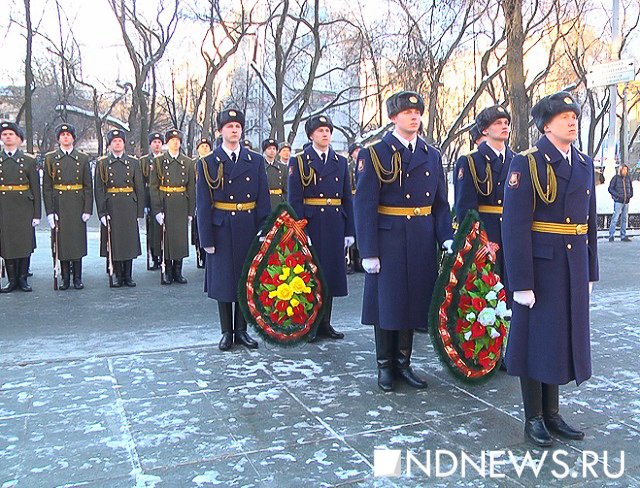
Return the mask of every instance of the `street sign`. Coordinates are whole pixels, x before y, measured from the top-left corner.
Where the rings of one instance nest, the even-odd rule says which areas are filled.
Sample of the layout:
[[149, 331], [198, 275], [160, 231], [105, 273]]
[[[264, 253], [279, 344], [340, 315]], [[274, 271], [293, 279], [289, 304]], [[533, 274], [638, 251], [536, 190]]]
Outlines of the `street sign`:
[[588, 70], [587, 77], [587, 87], [590, 88], [614, 85], [631, 81], [635, 79], [635, 67], [634, 60], [628, 59], [606, 63], [593, 66]]

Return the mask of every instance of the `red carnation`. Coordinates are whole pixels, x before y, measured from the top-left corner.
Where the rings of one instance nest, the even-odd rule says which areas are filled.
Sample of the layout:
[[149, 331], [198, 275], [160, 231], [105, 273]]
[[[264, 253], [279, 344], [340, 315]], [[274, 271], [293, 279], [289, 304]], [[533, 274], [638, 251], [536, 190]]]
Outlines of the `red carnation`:
[[297, 265], [297, 260], [293, 254], [290, 254], [290, 255], [286, 257], [285, 262], [286, 266], [293, 268]]
[[303, 265], [305, 261], [305, 258], [302, 252], [298, 251], [293, 254], [297, 262], [297, 264]]
[[303, 280], [305, 283], [305, 284], [309, 282], [311, 278], [311, 277], [310, 273], [306, 272], [307, 271], [300, 273], [299, 275]]
[[279, 323], [279, 314], [276, 312], [272, 312], [271, 314], [270, 312], [270, 317], [271, 321], [275, 323]]
[[491, 362], [491, 358], [489, 356], [489, 351], [485, 350], [483, 350], [479, 352], [478, 357], [478, 361], [483, 368], [487, 368], [489, 367]]
[[309, 293], [305, 295], [306, 300], [310, 303], [313, 303], [315, 299], [315, 297], [313, 293]]
[[465, 321], [459, 318], [457, 321], [456, 327], [455, 329], [456, 333], [460, 334], [462, 333], [466, 323], [465, 322]]
[[260, 277], [260, 281], [263, 283], [267, 283], [267, 285], [269, 281], [267, 280], [270, 280], [270, 276], [267, 270], [265, 268], [262, 273]]
[[498, 277], [493, 273], [491, 272], [487, 274], [483, 274], [481, 278], [487, 285], [493, 287], [498, 281]]
[[268, 263], [270, 265], [280, 265], [280, 259], [278, 253], [274, 253], [269, 256]]
[[471, 359], [473, 356], [475, 347], [475, 343], [472, 341], [464, 341], [466, 342], [462, 343], [462, 347], [466, 359]]
[[288, 302], [284, 301], [278, 301], [276, 304], [276, 309], [281, 312], [286, 312], [288, 306]]
[[474, 309], [478, 311], [479, 311], [483, 310], [486, 306], [487, 304], [485, 299], [478, 297], [476, 297], [472, 299], [472, 304]]
[[471, 297], [465, 294], [464, 294], [460, 296], [459, 302], [459, 306], [463, 311], [470, 307], [472, 303]]
[[482, 337], [484, 335], [486, 331], [486, 327], [476, 321], [472, 326], [471, 330], [472, 332], [472, 338]]
[[498, 297], [499, 301], [506, 301], [507, 297], [504, 288], [498, 292]]

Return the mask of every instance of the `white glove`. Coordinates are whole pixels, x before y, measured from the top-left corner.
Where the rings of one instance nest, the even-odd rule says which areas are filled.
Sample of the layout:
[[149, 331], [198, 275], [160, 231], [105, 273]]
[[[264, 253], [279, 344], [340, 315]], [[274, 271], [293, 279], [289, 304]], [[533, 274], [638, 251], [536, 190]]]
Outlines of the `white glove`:
[[47, 220], [51, 229], [54, 229], [56, 224], [55, 223], [56, 220], [58, 220], [58, 218], [57, 214], [53, 214], [53, 213], [47, 215]]
[[362, 261], [362, 265], [366, 273], [375, 274], [380, 273], [380, 261], [378, 257], [372, 258], [364, 258]]
[[214, 254], [215, 252], [215, 247], [213, 246], [209, 247], [205, 247], [204, 250], [205, 250], [207, 254]]
[[513, 294], [513, 300], [518, 303], [529, 308], [533, 308], [535, 301], [535, 296], [533, 290], [526, 290], [522, 291], [515, 291]]
[[158, 224], [162, 226], [164, 223], [164, 213], [161, 212], [157, 214], [156, 213], [155, 218], [158, 223]]
[[145, 207], [144, 210], [144, 216], [146, 217], [150, 211], [149, 208]]
[[103, 226], [107, 227], [107, 220], [110, 220], [110, 216], [106, 215], [102, 217], [101, 216], [100, 220]]
[[312, 243], [310, 236], [307, 236], [308, 244], [309, 247], [310, 245], [311, 247]]
[[351, 247], [355, 242], [355, 238], [352, 236], [346, 236], [344, 239], [344, 247], [347, 248]]
[[192, 216], [188, 216], [188, 222], [191, 223], [193, 219], [193, 218]]
[[83, 213], [82, 216], [82, 221], [86, 223], [90, 218], [91, 216], [91, 214], [87, 213]]
[[589, 295], [591, 295], [593, 288], [593, 286], [594, 282], [589, 282]]
[[40, 219], [33, 219], [32, 222], [32, 226], [35, 227], [39, 225], [40, 223]]
[[444, 241], [442, 245], [443, 251], [444, 249], [447, 253], [448, 254], [453, 254], [453, 240], [451, 239], [447, 239], [449, 240]]

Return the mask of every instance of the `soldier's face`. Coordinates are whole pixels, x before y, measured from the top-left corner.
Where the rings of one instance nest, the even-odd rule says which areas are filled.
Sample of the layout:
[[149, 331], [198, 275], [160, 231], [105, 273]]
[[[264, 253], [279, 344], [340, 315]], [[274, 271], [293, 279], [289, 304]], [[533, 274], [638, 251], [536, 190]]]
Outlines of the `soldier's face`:
[[173, 152], [178, 152], [181, 146], [181, 142], [179, 138], [177, 137], [173, 137], [167, 141], [167, 148]]
[[314, 131], [311, 135], [311, 139], [314, 144], [318, 147], [322, 147], [322, 148], [326, 147], [330, 144], [331, 138], [332, 133], [329, 127], [320, 127]]
[[276, 153], [277, 155], [277, 149], [275, 146], [271, 145], [272, 146], [267, 147], [264, 152], [265, 157], [266, 157], [271, 160], [275, 159]]
[[112, 141], [109, 146], [109, 147], [111, 151], [116, 153], [120, 153], [124, 152], [124, 148], [125, 144], [123, 140], [121, 138], [117, 137], [112, 140]]
[[224, 125], [220, 131], [224, 142], [228, 144], [238, 144], [241, 138], [242, 134], [242, 125], [238, 122], [231, 122]]
[[60, 134], [59, 139], [58, 139], [61, 146], [66, 147], [73, 145], [74, 141], [74, 139], [71, 133], [65, 131]]
[[4, 145], [11, 148], [19, 146], [19, 139], [16, 133], [12, 130], [2, 130], [2, 133], [0, 134], [0, 138]]
[[509, 137], [510, 131], [510, 124], [507, 118], [500, 118], [491, 124], [484, 132], [487, 138], [491, 140], [507, 141]]
[[281, 159], [286, 161], [289, 160], [291, 154], [291, 150], [287, 147], [285, 147], [280, 150], [279, 155]]
[[552, 118], [545, 126], [545, 133], [550, 135], [565, 143], [572, 143], [577, 139], [578, 133], [577, 131], [578, 127], [576, 114], [573, 112], [563, 112]]
[[211, 152], [211, 148], [208, 143], [203, 143], [198, 146], [197, 151], [200, 157], [202, 157]]
[[158, 139], [153, 139], [155, 140], [152, 140], [149, 146], [150, 147], [150, 151], [155, 154], [160, 152], [162, 148], [162, 141]]
[[417, 134], [418, 130], [420, 126], [420, 119], [421, 115], [419, 110], [414, 108], [404, 110], [395, 115], [391, 117], [391, 121], [395, 124], [396, 128], [401, 132], [409, 133], [413, 134]]

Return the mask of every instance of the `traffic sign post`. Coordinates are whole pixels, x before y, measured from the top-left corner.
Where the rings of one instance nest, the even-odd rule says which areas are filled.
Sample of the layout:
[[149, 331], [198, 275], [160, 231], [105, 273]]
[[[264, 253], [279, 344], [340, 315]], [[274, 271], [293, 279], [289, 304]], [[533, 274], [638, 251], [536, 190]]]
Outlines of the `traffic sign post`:
[[592, 89], [592, 88], [608, 86], [633, 81], [635, 77], [635, 64], [634, 60], [628, 59], [616, 61], [592, 66], [587, 73], [587, 88]]

